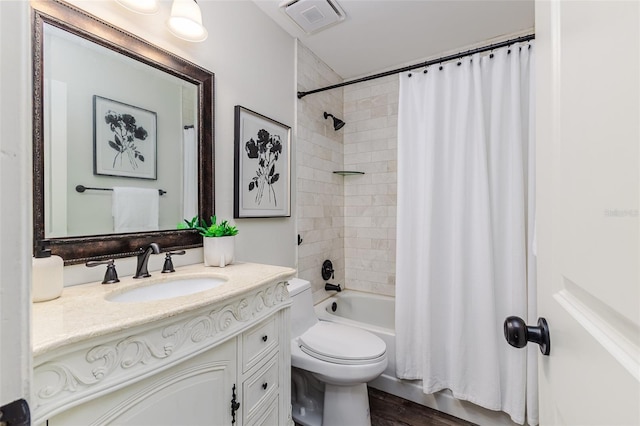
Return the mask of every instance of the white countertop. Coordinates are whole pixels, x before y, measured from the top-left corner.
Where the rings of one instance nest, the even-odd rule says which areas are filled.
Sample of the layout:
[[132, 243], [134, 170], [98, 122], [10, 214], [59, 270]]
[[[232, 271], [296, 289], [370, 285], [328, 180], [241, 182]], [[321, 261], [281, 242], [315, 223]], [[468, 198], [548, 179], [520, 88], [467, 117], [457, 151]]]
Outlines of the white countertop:
[[[286, 267], [247, 263], [234, 263], [223, 268], [207, 267], [201, 264], [178, 267], [175, 273], [165, 274], [156, 271], [148, 278], [134, 280], [131, 276], [120, 278], [120, 283], [112, 284], [91, 283], [64, 288], [62, 295], [58, 299], [32, 304], [32, 344], [33, 356], [36, 357], [54, 349], [73, 343], [123, 330], [135, 326], [170, 317], [229, 299], [251, 290], [269, 282], [286, 280], [294, 276], [296, 270]], [[110, 302], [106, 298], [114, 294], [160, 282], [179, 279], [213, 277], [226, 279], [227, 282], [215, 288], [201, 292], [169, 299], [144, 302]]]

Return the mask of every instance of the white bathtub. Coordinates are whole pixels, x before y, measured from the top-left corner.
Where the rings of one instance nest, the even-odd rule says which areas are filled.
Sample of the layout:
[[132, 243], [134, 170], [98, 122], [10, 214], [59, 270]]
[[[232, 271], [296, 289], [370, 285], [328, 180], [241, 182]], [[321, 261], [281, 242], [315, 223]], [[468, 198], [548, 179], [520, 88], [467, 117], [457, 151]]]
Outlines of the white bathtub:
[[516, 426], [505, 413], [488, 410], [471, 403], [453, 398], [449, 391], [443, 391], [433, 394], [424, 394], [422, 388], [422, 380], [402, 380], [397, 378], [395, 374], [396, 363], [395, 330], [395, 301], [393, 297], [378, 295], [350, 290], [345, 290], [315, 305], [316, 316], [321, 320], [336, 322], [361, 328], [371, 332], [383, 339], [387, 346], [388, 366], [381, 376], [368, 384], [372, 387], [469, 421], [481, 425], [501, 425]]

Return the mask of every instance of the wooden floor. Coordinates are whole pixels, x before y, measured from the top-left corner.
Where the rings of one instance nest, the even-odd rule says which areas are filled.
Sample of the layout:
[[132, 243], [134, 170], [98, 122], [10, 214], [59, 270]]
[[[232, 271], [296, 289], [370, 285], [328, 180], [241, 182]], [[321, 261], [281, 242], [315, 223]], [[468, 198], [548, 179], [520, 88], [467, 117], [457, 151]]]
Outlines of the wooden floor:
[[372, 426], [475, 426], [475, 424], [449, 415], [395, 396], [375, 389], [369, 388], [369, 397]]
[[[371, 426], [478, 426], [478, 425], [401, 398], [372, 388], [368, 387], [371, 419]], [[300, 426], [297, 422], [295, 426]]]

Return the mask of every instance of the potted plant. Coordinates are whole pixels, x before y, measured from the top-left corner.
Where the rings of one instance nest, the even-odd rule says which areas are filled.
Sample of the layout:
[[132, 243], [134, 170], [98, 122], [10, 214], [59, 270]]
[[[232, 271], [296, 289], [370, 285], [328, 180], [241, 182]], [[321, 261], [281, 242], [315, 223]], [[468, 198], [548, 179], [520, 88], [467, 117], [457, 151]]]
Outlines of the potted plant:
[[186, 220], [178, 226], [182, 229], [192, 228], [198, 230], [203, 237], [203, 244], [204, 262], [205, 266], [215, 266], [222, 267], [232, 263], [234, 259], [235, 237], [238, 233], [236, 226], [230, 225], [226, 219], [217, 224], [217, 219], [215, 215], [211, 217], [211, 224], [207, 225], [205, 220], [195, 217], [190, 221]]

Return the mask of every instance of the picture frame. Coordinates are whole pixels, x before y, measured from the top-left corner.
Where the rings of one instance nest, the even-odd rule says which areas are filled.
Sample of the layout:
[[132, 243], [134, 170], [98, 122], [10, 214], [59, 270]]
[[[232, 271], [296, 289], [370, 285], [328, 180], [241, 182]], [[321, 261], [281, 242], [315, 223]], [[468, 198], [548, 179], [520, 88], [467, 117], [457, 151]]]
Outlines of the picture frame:
[[235, 109], [234, 162], [234, 218], [248, 218], [291, 217], [291, 212], [291, 127], [241, 106], [237, 105]]
[[157, 179], [157, 114], [152, 111], [96, 95], [93, 95], [94, 152], [93, 161], [94, 175], [100, 175], [155, 180]]

